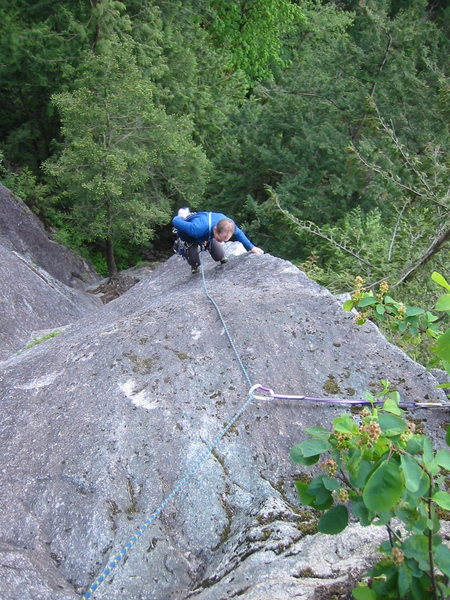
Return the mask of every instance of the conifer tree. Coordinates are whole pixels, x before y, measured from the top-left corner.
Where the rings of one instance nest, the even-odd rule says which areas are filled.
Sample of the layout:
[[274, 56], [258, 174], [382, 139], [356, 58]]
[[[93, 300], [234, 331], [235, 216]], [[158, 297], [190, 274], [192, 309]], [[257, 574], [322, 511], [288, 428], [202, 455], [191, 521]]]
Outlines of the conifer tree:
[[75, 90], [55, 95], [54, 101], [61, 115], [64, 146], [60, 156], [46, 162], [46, 171], [57, 179], [69, 206], [67, 219], [83, 241], [104, 243], [109, 276], [113, 277], [118, 272], [113, 247], [120, 240], [141, 244], [152, 237], [155, 226], [168, 221], [173, 202], [188, 203], [202, 193], [208, 166], [205, 156], [192, 140], [192, 125], [188, 118], [171, 116], [153, 102], [154, 86], [144, 76], [134, 57], [131, 42], [120, 41], [111, 33], [108, 41], [103, 40], [100, 52], [88, 55]]

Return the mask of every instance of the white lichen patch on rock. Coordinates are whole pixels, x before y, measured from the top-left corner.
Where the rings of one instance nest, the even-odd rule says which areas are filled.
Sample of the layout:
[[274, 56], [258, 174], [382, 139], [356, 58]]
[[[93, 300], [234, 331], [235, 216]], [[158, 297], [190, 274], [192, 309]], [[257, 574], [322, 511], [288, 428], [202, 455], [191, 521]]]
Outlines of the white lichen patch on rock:
[[201, 330], [193, 328], [191, 331], [192, 338], [195, 342], [197, 340], [201, 337], [202, 333]]
[[17, 386], [17, 389], [25, 390], [29, 390], [38, 389], [51, 385], [61, 374], [62, 376], [62, 371], [56, 372], [46, 374], [40, 377], [35, 378], [27, 382]]
[[158, 407], [158, 402], [156, 398], [150, 396], [145, 388], [143, 389], [139, 389], [136, 383], [132, 380], [128, 380], [122, 383], [119, 383], [119, 386], [122, 391], [133, 404], [139, 408], [143, 408], [147, 410], [152, 410]]

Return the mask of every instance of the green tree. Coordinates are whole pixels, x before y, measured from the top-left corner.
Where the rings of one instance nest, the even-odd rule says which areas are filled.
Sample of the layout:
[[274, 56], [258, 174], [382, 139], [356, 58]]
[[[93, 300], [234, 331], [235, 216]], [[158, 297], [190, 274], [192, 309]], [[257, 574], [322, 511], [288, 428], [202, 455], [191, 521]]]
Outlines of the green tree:
[[212, 0], [209, 7], [207, 26], [216, 45], [230, 50], [230, 62], [227, 66], [232, 69], [241, 69], [247, 76], [250, 83], [258, 79], [270, 76], [274, 64], [285, 64], [286, 58], [283, 37], [288, 32], [299, 22], [304, 21], [304, 15], [300, 5], [289, 0], [248, 0], [244, 2], [240, 0]]
[[[355, 106], [358, 92], [355, 75], [357, 71], [350, 41], [346, 32], [352, 17], [332, 6], [323, 8], [319, 5], [306, 5], [304, 11], [308, 22], [299, 25], [288, 41], [293, 57], [289, 67], [275, 69], [273, 80], [265, 81], [254, 87], [252, 97], [235, 113], [232, 125], [233, 141], [218, 157], [210, 190], [226, 208], [241, 220], [253, 235], [260, 235], [260, 241], [267, 250], [290, 258], [299, 257], [299, 248], [286, 236], [270, 235], [271, 230], [284, 225], [263, 205], [267, 198], [266, 185], [275, 190], [286, 207], [304, 218], [317, 220], [318, 224], [338, 218], [351, 205], [353, 189], [359, 185], [353, 178], [345, 179], [345, 148], [348, 143], [349, 124], [346, 116], [350, 103]], [[305, 249], [305, 256], [311, 250]]]
[[[73, 75], [73, 65], [80, 60], [79, 26], [68, 8], [68, 3], [64, 2], [55, 3], [49, 0], [34, 3], [23, 0], [10, 3], [2, 3], [0, 10], [1, 33], [0, 38], [0, 77], [2, 92], [2, 101], [0, 105], [0, 139], [7, 162], [15, 167], [27, 165], [37, 174], [41, 162], [50, 155], [52, 139], [57, 136], [59, 125], [55, 110], [50, 107], [50, 98], [53, 93], [61, 91]], [[74, 9], [79, 9], [82, 13], [82, 3], [70, 3]]]
[[160, 12], [162, 36], [159, 43], [164, 67], [157, 75], [151, 75], [156, 84], [155, 100], [162, 105], [169, 114], [190, 116], [194, 125], [194, 138], [203, 148], [209, 157], [216, 155], [219, 148], [226, 144], [229, 137], [229, 116], [235, 108], [244, 102], [248, 87], [242, 71], [227, 72], [225, 65], [229, 59], [229, 52], [212, 44], [208, 33], [202, 25], [207, 2], [201, 3], [178, 0], [166, 4], [161, 2]]
[[[438, 249], [445, 238], [445, 216], [448, 206], [444, 149], [448, 144], [446, 84], [442, 49], [446, 46], [442, 32], [427, 17], [425, 2], [418, 1], [400, 10], [392, 10], [390, 2], [368, 2], [354, 4], [354, 12], [343, 11], [333, 3], [304, 4], [307, 23], [290, 36], [291, 51], [295, 56], [288, 68], [275, 72], [274, 80], [255, 86], [253, 98], [236, 114], [233, 125], [234, 143], [220, 155], [210, 188], [266, 249], [292, 259], [308, 260], [312, 256], [319, 272], [321, 268], [328, 276], [320, 281], [340, 292], [352, 280], [356, 264], [366, 264], [363, 274], [375, 278], [390, 275], [400, 281], [407, 260], [413, 268], [431, 247]], [[291, 224], [274, 211], [271, 200], [273, 193], [296, 222], [297, 235], [291, 235]], [[356, 148], [367, 164], [348, 152], [349, 147]], [[441, 270], [439, 263], [427, 265], [426, 277], [432, 269]], [[407, 187], [423, 194], [407, 193]], [[431, 251], [432, 261], [441, 257]]]
[[57, 179], [67, 203], [70, 226], [87, 242], [105, 241], [107, 266], [111, 277], [117, 273], [114, 253], [115, 244], [123, 240], [142, 243], [153, 235], [155, 225], [167, 222], [173, 202], [188, 203], [202, 194], [208, 166], [204, 153], [192, 142], [192, 126], [189, 119], [166, 115], [164, 109], [155, 105], [152, 98], [154, 86], [145, 78], [133, 55], [131, 43], [119, 42], [112, 36], [99, 54], [93, 53], [87, 57], [83, 74], [77, 81], [77, 90], [56, 95], [54, 101], [61, 115], [64, 147], [58, 158], [46, 162], [46, 171]]

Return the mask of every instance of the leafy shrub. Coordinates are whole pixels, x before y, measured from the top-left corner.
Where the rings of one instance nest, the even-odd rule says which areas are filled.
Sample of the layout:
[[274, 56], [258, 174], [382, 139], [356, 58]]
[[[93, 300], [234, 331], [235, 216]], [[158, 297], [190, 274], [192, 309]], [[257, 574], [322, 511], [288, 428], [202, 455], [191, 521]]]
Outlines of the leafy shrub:
[[[435, 451], [428, 437], [415, 431], [414, 423], [408, 422], [402, 416], [403, 412], [398, 406], [398, 392], [387, 392], [389, 382], [385, 382], [383, 408], [364, 409], [359, 416], [346, 414], [334, 419], [331, 430], [321, 427], [306, 429], [311, 438], [291, 448], [291, 458], [294, 463], [308, 466], [319, 462], [323, 472], [309, 483], [295, 481], [301, 503], [323, 512], [318, 524], [318, 531], [328, 534], [338, 534], [348, 526], [350, 511], [361, 525], [385, 525], [389, 538], [379, 547], [384, 556], [367, 574], [369, 582], [361, 584], [352, 591], [356, 600], [384, 600], [395, 599], [434, 600], [447, 598], [450, 593], [448, 582], [450, 575], [450, 550], [442, 541], [437, 513], [439, 509], [450, 510], [450, 494], [443, 489], [446, 473], [450, 468], [450, 451], [443, 449]], [[450, 427], [447, 433], [447, 443], [450, 443]]]
[[[450, 510], [450, 494], [443, 489], [450, 466], [450, 451], [443, 449], [436, 451], [427, 436], [415, 431], [415, 425], [403, 417], [404, 412], [399, 406], [399, 393], [390, 391], [389, 381], [383, 381], [384, 388], [377, 398], [384, 398], [383, 408], [376, 407], [381, 402], [368, 393], [371, 409], [364, 409], [358, 416], [346, 414], [334, 419], [332, 428], [314, 427], [306, 430], [311, 438], [293, 447], [290, 455], [294, 463], [311, 466], [321, 461], [322, 473], [309, 483], [295, 481], [301, 503], [323, 512], [318, 525], [318, 531], [329, 534], [336, 534], [344, 530], [349, 522], [349, 510], [362, 526], [385, 525], [389, 538], [379, 546], [384, 557], [366, 574], [371, 579], [352, 590], [355, 600], [438, 600], [450, 597], [450, 549], [442, 543], [438, 511]], [[362, 325], [368, 317], [387, 323], [396, 331], [409, 332], [421, 339], [423, 334], [434, 339], [433, 351], [450, 376], [450, 327], [443, 331], [438, 328], [438, 317], [420, 308], [406, 306], [387, 295], [387, 285], [383, 282], [377, 294], [365, 291], [362, 278], [357, 278], [353, 297], [344, 303], [345, 310], [357, 309], [356, 322]], [[446, 315], [450, 313], [450, 293], [444, 293], [437, 301], [436, 310]], [[432, 276], [433, 281], [450, 292], [450, 286], [443, 276], [435, 272]], [[446, 441], [450, 446], [450, 426], [447, 431]], [[438, 387], [450, 387], [449, 383]]]
[[357, 324], [362, 325], [368, 318], [388, 326], [391, 331], [408, 334], [414, 338], [416, 344], [423, 343], [423, 336], [425, 335], [434, 340], [435, 344], [432, 349], [437, 358], [430, 366], [435, 366], [439, 360], [450, 376], [450, 327], [443, 329], [440, 325], [446, 315], [450, 315], [450, 285], [441, 274], [434, 272], [431, 277], [434, 282], [445, 289], [447, 293], [443, 294], [436, 303], [435, 310], [441, 313], [441, 317], [419, 307], [409, 306], [394, 300], [388, 293], [388, 286], [386, 282], [382, 282], [376, 295], [373, 291], [365, 291], [363, 286], [364, 282], [360, 276], [355, 279], [355, 289], [351, 299], [346, 301], [343, 306], [346, 311], [356, 310], [355, 320]]

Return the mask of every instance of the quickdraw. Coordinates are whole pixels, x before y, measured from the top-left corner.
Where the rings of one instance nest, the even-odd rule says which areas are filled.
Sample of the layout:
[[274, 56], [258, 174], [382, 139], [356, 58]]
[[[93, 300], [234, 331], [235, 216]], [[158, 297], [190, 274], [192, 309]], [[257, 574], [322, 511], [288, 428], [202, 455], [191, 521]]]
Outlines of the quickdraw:
[[[346, 405], [384, 405], [384, 399], [369, 400], [365, 399], [321, 398], [309, 397], [301, 395], [277, 394], [270, 388], [258, 384], [251, 388], [255, 400], [294, 400], [310, 402]], [[450, 408], [450, 402], [426, 402], [400, 401], [399, 407], [408, 409], [431, 408]], [[258, 389], [265, 393], [263, 395], [258, 395], [254, 393]]]

